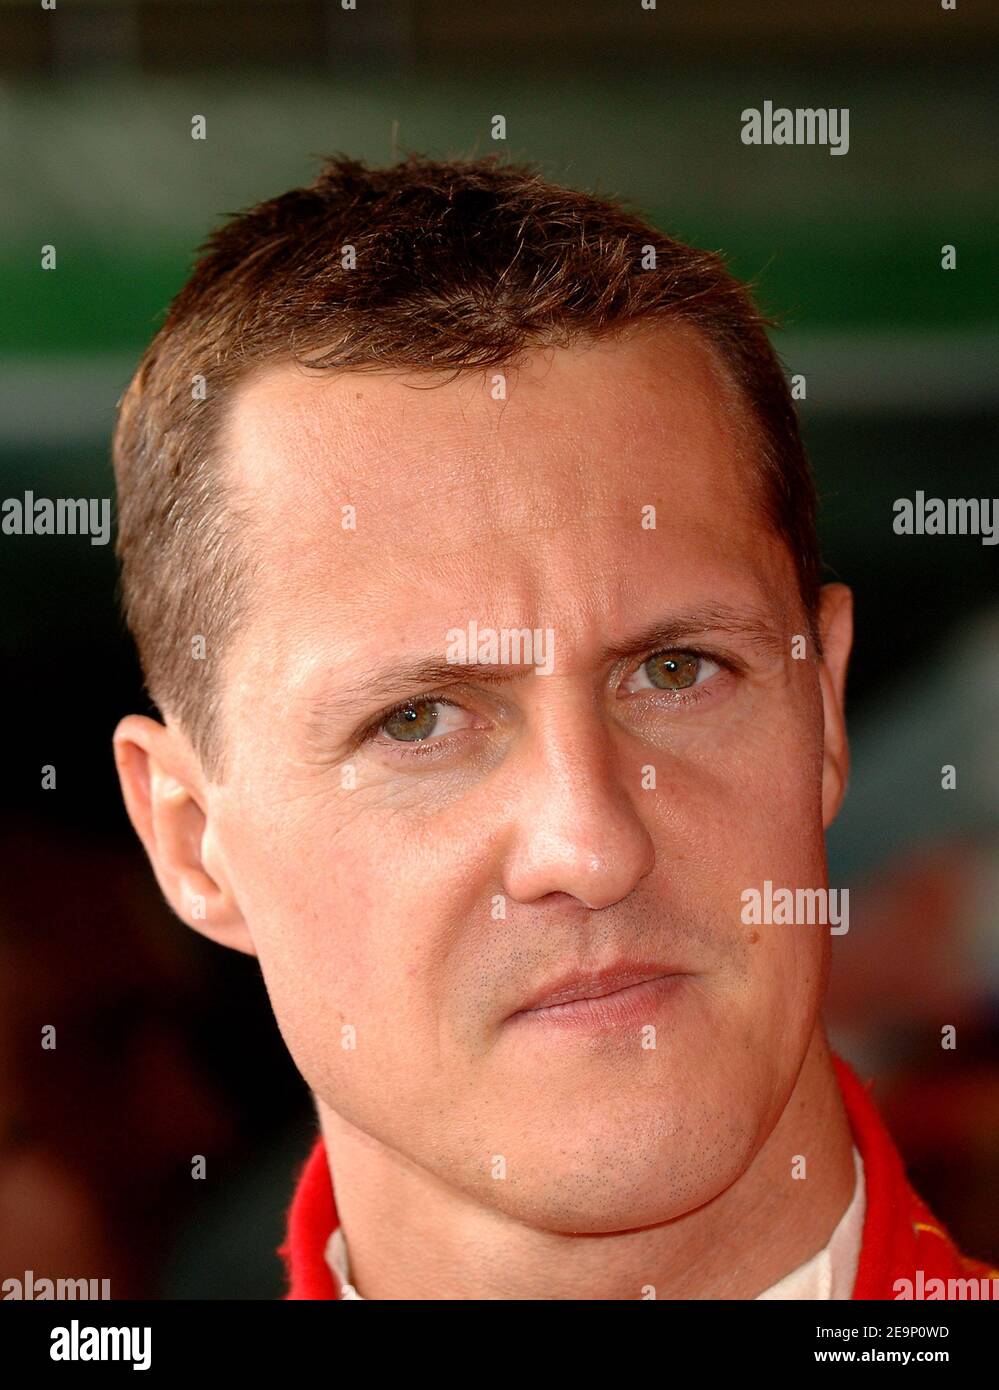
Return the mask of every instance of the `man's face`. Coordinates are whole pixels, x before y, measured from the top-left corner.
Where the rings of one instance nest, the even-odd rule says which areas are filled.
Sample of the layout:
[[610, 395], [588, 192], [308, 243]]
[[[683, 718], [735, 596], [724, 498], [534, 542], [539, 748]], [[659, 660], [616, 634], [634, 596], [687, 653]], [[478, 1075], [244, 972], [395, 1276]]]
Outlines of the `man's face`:
[[[226, 458], [254, 520], [252, 607], [226, 655], [224, 779], [207, 788], [207, 858], [232, 887], [289, 1052], [314, 1093], [349, 1124], [476, 1200], [546, 1229], [604, 1231], [653, 1224], [699, 1205], [737, 1179], [772, 1128], [792, 1089], [816, 1022], [827, 969], [828, 928], [743, 924], [745, 888], [825, 886], [822, 704], [816, 660], [792, 660], [792, 638], [806, 631], [792, 562], [765, 522], [741, 419], [696, 334], [674, 327], [621, 341], [532, 354], [498, 399], [494, 371], [427, 388], [427, 378], [303, 372], [273, 365], [243, 386], [231, 418]], [[474, 673], [454, 663], [432, 689], [405, 672], [424, 657], [445, 662], [451, 628], [537, 629], [554, 637], [548, 674], [522, 663]], [[518, 1013], [564, 981], [622, 965], [675, 977], [625, 995], [611, 1012]], [[676, 628], [671, 640], [614, 656], [654, 624]], [[389, 712], [424, 696], [408, 715]]]

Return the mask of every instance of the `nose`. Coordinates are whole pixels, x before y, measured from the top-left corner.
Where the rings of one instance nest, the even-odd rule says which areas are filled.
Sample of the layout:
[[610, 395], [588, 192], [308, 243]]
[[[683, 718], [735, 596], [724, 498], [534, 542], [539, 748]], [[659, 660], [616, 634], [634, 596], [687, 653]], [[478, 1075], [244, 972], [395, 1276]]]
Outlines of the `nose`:
[[511, 772], [514, 788], [509, 801], [511, 826], [503, 874], [505, 894], [518, 902], [531, 903], [548, 894], [565, 892], [592, 909], [609, 906], [627, 896], [654, 867], [654, 844], [637, 809], [642, 792], [638, 765], [624, 766], [612, 735], [596, 711], [574, 707], [549, 712], [541, 727], [531, 731]]

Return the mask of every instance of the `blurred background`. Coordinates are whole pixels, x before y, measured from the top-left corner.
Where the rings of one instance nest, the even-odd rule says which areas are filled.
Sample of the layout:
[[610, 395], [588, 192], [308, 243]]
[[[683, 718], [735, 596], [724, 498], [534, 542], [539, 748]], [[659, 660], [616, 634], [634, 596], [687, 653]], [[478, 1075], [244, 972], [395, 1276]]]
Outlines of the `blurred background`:
[[[57, 9], [0, 2], [0, 472], [2, 497], [113, 497], [109, 444], [116, 402], [209, 229], [227, 214], [312, 179], [321, 156], [337, 151], [384, 164], [403, 148], [443, 157], [501, 150], [566, 183], [626, 197], [664, 230], [723, 254], [784, 326], [774, 337], [788, 371], [807, 379], [800, 417], [819, 482], [827, 573], [854, 587], [859, 621], [848, 703], [855, 761], [846, 809], [830, 837], [831, 885], [851, 888], [850, 934], [837, 938], [828, 1017], [834, 1044], [874, 1085], [916, 1185], [969, 1253], [999, 1260], [999, 552], [975, 536], [894, 536], [892, 503], [900, 498], [997, 496], [997, 10], [965, 0], [951, 13], [932, 3], [669, 3], [509, 0], [490, 6], [411, 0], [359, 0], [355, 11], [318, 0], [59, 1]], [[167, 911], [122, 809], [109, 742], [119, 716], [149, 707], [117, 611], [114, 554], [86, 537], [0, 536], [0, 630], [9, 733], [0, 805], [0, 1272], [111, 1277], [113, 1297], [277, 1298], [284, 1286], [277, 1255], [293, 1173], [316, 1132], [308, 1094], [281, 1041], [254, 961], [197, 937]], [[850, 152], [741, 144], [741, 111], [769, 100], [778, 106], [850, 108]], [[209, 1181], [190, 1180], [191, 1153], [207, 1155]], [[57, 247], [58, 271], [41, 271], [41, 247]], [[59, 1048], [40, 1049], [41, 1028], [56, 1023]], [[493, 115], [507, 117], [507, 141], [490, 139]], [[207, 141], [191, 140], [191, 118], [206, 117]], [[944, 1026], [957, 1027], [957, 1050], [940, 1049]], [[956, 269], [941, 269], [942, 246], [956, 247]], [[942, 789], [943, 765], [956, 767], [956, 787]]]

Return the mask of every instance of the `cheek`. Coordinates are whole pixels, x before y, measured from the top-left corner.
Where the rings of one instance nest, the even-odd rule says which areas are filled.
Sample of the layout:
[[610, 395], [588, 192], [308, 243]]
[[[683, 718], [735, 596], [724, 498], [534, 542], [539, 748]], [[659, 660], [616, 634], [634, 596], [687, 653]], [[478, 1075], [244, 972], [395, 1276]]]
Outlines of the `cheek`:
[[655, 805], [657, 857], [665, 901], [686, 902], [695, 915], [702, 909], [720, 940], [727, 943], [727, 963], [723, 973], [735, 1013], [733, 1022], [747, 1046], [785, 1032], [789, 1043], [811, 1029], [827, 976], [830, 947], [829, 924], [746, 923], [742, 918], [747, 889], [763, 894], [768, 880], [773, 889], [812, 890], [828, 888], [821, 809], [822, 733], [806, 690], [799, 704], [767, 707], [758, 719], [740, 724], [735, 737], [704, 750], [703, 756], [678, 768], [672, 785], [666, 784]]
[[821, 706], [816, 704], [813, 684], [802, 678], [800, 683], [785, 692], [785, 698], [773, 704], [748, 732], [727, 781], [730, 833], [736, 843], [744, 847], [747, 861], [757, 864], [760, 871], [773, 870], [763, 875], [776, 881], [779, 874], [791, 874], [796, 882], [801, 873], [815, 887], [821, 882], [825, 867], [822, 803], [823, 756]]
[[718, 745], [666, 774], [654, 803], [660, 864], [665, 874], [690, 875], [702, 893], [728, 916], [738, 919], [743, 889], [761, 886], [765, 879], [785, 887], [817, 887], [825, 884], [826, 863], [822, 816], [821, 744], [787, 720], [775, 728], [746, 730], [736, 744]]
[[436, 1031], [434, 1009], [448, 950], [455, 950], [459, 923], [474, 912], [474, 892], [458, 827], [445, 834], [440, 827], [395, 813], [389, 805], [354, 806], [350, 815], [314, 795], [293, 805], [286, 803], [255, 821], [229, 825], [227, 863], [282, 1035], [308, 1081], [316, 1071], [336, 1067], [346, 1029], [352, 1028], [367, 1058], [407, 1055], [405, 1038]]

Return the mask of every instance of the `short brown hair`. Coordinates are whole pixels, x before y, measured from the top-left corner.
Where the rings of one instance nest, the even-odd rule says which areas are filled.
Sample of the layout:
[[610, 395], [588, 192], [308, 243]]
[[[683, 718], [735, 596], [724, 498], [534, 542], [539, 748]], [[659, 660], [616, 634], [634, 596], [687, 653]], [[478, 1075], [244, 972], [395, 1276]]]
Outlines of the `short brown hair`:
[[[461, 370], [505, 364], [533, 347], [565, 346], [577, 338], [607, 336], [652, 319], [685, 321], [702, 331], [745, 401], [755, 428], [766, 512], [794, 558], [806, 613], [814, 625], [820, 583], [815, 489], [785, 376], [765, 330], [772, 325], [718, 255], [690, 247], [654, 229], [619, 200], [556, 186], [530, 165], [506, 163], [497, 156], [439, 162], [409, 154], [389, 168], [373, 168], [342, 155], [326, 159], [316, 180], [235, 215], [206, 239], [188, 283], [178, 292], [121, 400], [113, 444], [119, 519], [117, 545], [126, 620], [135, 639], [151, 699], [183, 725], [211, 776], [222, 770], [218, 712], [222, 653], [247, 595], [250, 557], [242, 550], [234, 497], [214, 453], [234, 386], [265, 361], [302, 361], [319, 368]], [[206, 660], [191, 660], [193, 637], [204, 636]]]

